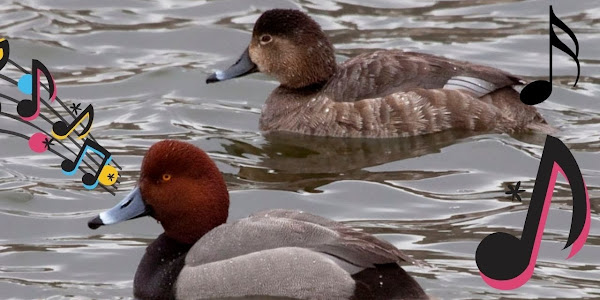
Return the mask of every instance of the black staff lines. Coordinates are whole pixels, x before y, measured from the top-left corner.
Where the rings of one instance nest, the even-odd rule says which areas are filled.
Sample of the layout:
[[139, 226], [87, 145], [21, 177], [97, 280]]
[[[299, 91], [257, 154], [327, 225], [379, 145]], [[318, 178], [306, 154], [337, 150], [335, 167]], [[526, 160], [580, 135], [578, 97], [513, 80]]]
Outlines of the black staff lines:
[[[57, 95], [56, 100], [63, 108], [73, 119], [77, 117]], [[42, 98], [42, 103], [56, 116], [64, 123], [68, 123], [67, 121], [46, 102]], [[8, 62], [17, 68], [22, 72], [29, 75], [29, 72], [19, 65], [12, 61], [13, 60], [8, 59]], [[42, 83], [40, 83], [43, 88], [48, 92], [50, 92], [50, 90], [47, 86]], [[122, 169], [122, 168], [117, 162], [113, 160], [112, 163], [114, 163], [117, 168]], [[93, 141], [97, 142], [90, 132], [89, 136]], [[92, 159], [92, 160], [98, 167], [101, 164]], [[81, 147], [76, 141], [72, 140], [78, 147]], [[13, 80], [11, 83], [17, 85], [17, 82]], [[78, 135], [81, 135], [76, 131], [74, 132]]]
[[[31, 145], [32, 140], [35, 140], [34, 135], [41, 134], [47, 137], [48, 133], [44, 131], [38, 126], [27, 121], [22, 120], [21, 118], [1, 111], [1, 105], [0, 107], [0, 116], [4, 117], [9, 118], [16, 121], [21, 122], [39, 131], [30, 137], [21, 133], [16, 132], [3, 129], [0, 129], [0, 133], [4, 133], [22, 138], [29, 141]], [[65, 156], [50, 147], [51, 141], [52, 140], [48, 140], [48, 145], [42, 141], [44, 149], [40, 152], [49, 151], [58, 156], [64, 160], [68, 160]], [[76, 156], [77, 154], [65, 145], [60, 141], [57, 141], [62, 147]], [[115, 195], [114, 191], [110, 190], [103, 183], [98, 185], [105, 190], [113, 195]], [[84, 161], [83, 163], [90, 169], [94, 169], [89, 163]], [[78, 169], [85, 173], [86, 173], [83, 168], [79, 167]], [[3, 95], [0, 94], [0, 96], [5, 96]], [[118, 187], [113, 187], [116, 189]]]
[[[85, 173], [82, 179], [83, 186], [87, 189], [93, 189], [99, 186], [115, 196], [114, 190], [107, 188], [111, 186], [116, 191], [115, 184], [119, 183], [119, 174], [117, 169], [122, 169], [113, 159], [112, 154], [98, 143], [91, 134], [94, 117], [94, 110], [91, 104], [82, 110], [80, 104], [72, 104], [72, 110], [55, 94], [57, 90], [52, 75], [43, 63], [38, 60], [32, 59], [32, 73], [29, 72], [15, 62], [9, 59], [10, 47], [7, 39], [0, 39], [0, 71], [9, 63], [25, 74], [17, 81], [0, 73], [0, 78], [16, 86], [23, 94], [30, 95], [30, 99], [19, 100], [1, 93], [0, 97], [10, 101], [16, 104], [17, 115], [12, 115], [0, 106], [0, 116], [23, 123], [38, 131], [30, 136], [9, 130], [0, 129], [0, 133], [12, 135], [28, 140], [29, 148], [36, 153], [48, 151], [63, 159], [61, 166], [64, 174], [71, 176], [75, 174], [78, 169]], [[58, 102], [69, 115], [73, 118], [73, 122], [68, 122], [50, 105], [54, 101]], [[52, 126], [51, 134], [31, 122], [39, 117]], [[59, 120], [54, 122], [39, 112], [42, 104], [52, 112]], [[74, 161], [65, 156], [55, 149], [55, 142], [76, 157]], [[73, 151], [62, 142], [68, 139], [77, 147], [77, 152]], [[49, 94], [48, 101], [44, 100], [40, 94], [42, 86]], [[79, 139], [87, 138], [81, 146], [73, 137], [73, 133]], [[92, 152], [102, 159], [100, 163], [86, 152]], [[46, 78], [48, 85], [41, 83], [41, 74]], [[96, 165], [95, 167], [86, 161], [88, 157]], [[81, 167], [88, 167], [93, 172], [88, 172]], [[83, 125], [83, 131], [76, 130]], [[111, 162], [118, 168], [112, 167]], [[83, 111], [77, 115], [78, 110]]]

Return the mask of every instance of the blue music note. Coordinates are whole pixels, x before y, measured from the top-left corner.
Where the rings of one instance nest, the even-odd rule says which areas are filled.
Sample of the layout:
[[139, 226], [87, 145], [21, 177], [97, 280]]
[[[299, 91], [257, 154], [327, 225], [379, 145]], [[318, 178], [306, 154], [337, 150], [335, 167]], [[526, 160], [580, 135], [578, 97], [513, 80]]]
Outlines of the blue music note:
[[62, 162], [61, 167], [64, 174], [70, 176], [74, 175], [82, 162], [88, 150], [93, 152], [104, 159], [95, 174], [85, 173], [82, 179], [83, 186], [87, 189], [93, 189], [100, 183], [110, 186], [115, 183], [118, 176], [118, 171], [113, 167], [109, 165], [112, 159], [111, 153], [97, 143], [87, 138], [74, 161], [69, 160], [67, 159]]

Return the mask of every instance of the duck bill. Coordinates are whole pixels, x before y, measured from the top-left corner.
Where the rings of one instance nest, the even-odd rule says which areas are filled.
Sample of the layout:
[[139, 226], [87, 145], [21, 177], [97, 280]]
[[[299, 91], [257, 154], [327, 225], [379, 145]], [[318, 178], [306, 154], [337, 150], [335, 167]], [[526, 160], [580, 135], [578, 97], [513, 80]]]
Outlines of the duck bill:
[[132, 191], [122, 200], [112, 208], [99, 214], [88, 222], [88, 227], [91, 229], [96, 229], [101, 226], [119, 223], [123, 221], [129, 220], [148, 215], [150, 213], [150, 209], [143, 200], [139, 187], [137, 187]]
[[224, 81], [230, 79], [244, 76], [258, 71], [256, 64], [254, 64], [250, 58], [248, 47], [235, 64], [234, 64], [227, 69], [223, 71], [217, 71], [209, 76], [206, 80], [206, 84], [220, 81]]

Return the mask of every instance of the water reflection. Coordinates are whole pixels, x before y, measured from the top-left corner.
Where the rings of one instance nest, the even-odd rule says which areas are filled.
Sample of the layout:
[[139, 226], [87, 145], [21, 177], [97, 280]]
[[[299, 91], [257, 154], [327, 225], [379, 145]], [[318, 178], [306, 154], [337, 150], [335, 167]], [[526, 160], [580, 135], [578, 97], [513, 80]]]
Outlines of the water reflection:
[[372, 172], [363, 169], [368, 167], [380, 165], [385, 163], [439, 152], [442, 148], [475, 134], [457, 131], [449, 131], [430, 135], [391, 139], [350, 139], [306, 136], [286, 133], [268, 134], [265, 138], [265, 143], [257, 146], [241, 141], [232, 140], [223, 147], [229, 155], [242, 156], [250, 155], [259, 157], [258, 163], [254, 165], [241, 165], [238, 177], [242, 180], [254, 181], [259, 187], [280, 189], [312, 191], [316, 188], [335, 181], [346, 180], [362, 180], [382, 183], [387, 180], [416, 180], [450, 174], [450, 172], [402, 171], [392, 171]]

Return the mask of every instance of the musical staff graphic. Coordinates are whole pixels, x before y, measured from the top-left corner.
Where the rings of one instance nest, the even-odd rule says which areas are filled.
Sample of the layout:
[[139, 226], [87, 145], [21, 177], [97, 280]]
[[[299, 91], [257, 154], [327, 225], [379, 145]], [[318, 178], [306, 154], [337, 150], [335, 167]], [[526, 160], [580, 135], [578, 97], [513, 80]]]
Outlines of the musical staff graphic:
[[[13, 66], [23, 74], [18, 81], [0, 73], [0, 79], [5, 81], [17, 87], [24, 94], [31, 95], [31, 99], [18, 100], [0, 92], [0, 99], [4, 99], [16, 104], [17, 115], [10, 114], [5, 107], [0, 106], [0, 117], [20, 122], [36, 130], [31, 136], [10, 130], [0, 129], [0, 133], [6, 134], [26, 139], [31, 150], [36, 153], [42, 153], [48, 151], [63, 159], [63, 165], [70, 160], [57, 150], [67, 151], [78, 158], [75, 165], [71, 165], [69, 169], [71, 176], [78, 170], [83, 171], [82, 184], [87, 189], [92, 189], [99, 186], [106, 191], [114, 195], [117, 188], [119, 173], [117, 169], [122, 169], [114, 159], [111, 154], [94, 139], [91, 132], [94, 116], [93, 106], [89, 104], [78, 116], [77, 114], [80, 104], [71, 106], [77, 109], [70, 109], [57, 95], [57, 90], [51, 73], [42, 62], [32, 59], [32, 73], [28, 71], [9, 58], [10, 47], [7, 39], [0, 39], [0, 70], [7, 66]], [[54, 102], [58, 102], [68, 116], [72, 117], [73, 121], [69, 122], [57, 111], [50, 105]], [[41, 127], [32, 123], [39, 118], [53, 127], [50, 134]], [[53, 117], [57, 117], [60, 121], [53, 121], [40, 112], [42, 105], [50, 111]], [[76, 134], [78, 139], [87, 138], [83, 145], [78, 144], [76, 139], [72, 137], [72, 133]], [[91, 149], [95, 156], [102, 158], [100, 162], [91, 155], [85, 155], [86, 151]], [[64, 143], [69, 141], [76, 146], [78, 152], [74, 151]], [[40, 95], [42, 87], [49, 95], [47, 100]], [[46, 79], [48, 86], [40, 81], [42, 73]], [[112, 189], [107, 188], [112, 185]]]

